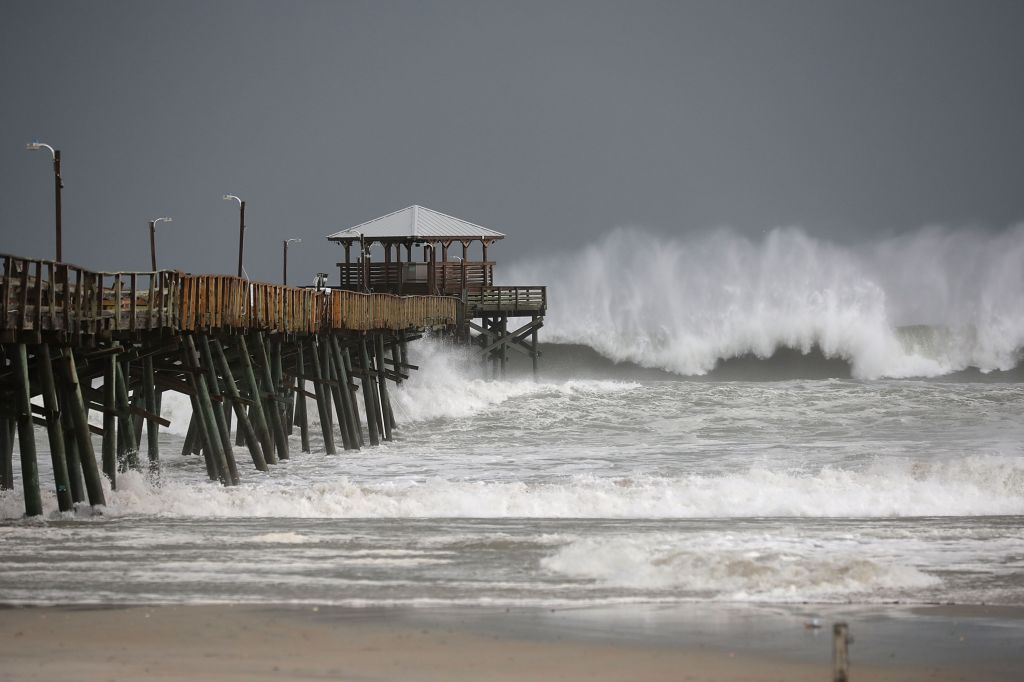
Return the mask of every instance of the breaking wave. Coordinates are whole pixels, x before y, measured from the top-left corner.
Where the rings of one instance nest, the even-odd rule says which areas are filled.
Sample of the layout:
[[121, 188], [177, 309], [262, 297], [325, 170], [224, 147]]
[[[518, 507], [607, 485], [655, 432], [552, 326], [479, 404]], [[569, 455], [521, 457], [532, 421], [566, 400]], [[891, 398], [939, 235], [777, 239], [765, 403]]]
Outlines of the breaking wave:
[[695, 537], [666, 533], [654, 533], [636, 537], [579, 538], [541, 561], [542, 568], [568, 577], [590, 579], [606, 587], [640, 590], [669, 590], [694, 597], [715, 597], [741, 601], [837, 600], [861, 594], [877, 599], [906, 590], [916, 590], [937, 586], [941, 580], [912, 566], [891, 561], [866, 559], [850, 548], [830, 547], [828, 552], [812, 547], [800, 546], [781, 537], [710, 534]]
[[983, 371], [1010, 370], [1019, 363], [1024, 341], [1024, 224], [1000, 233], [932, 228], [859, 246], [844, 246], [812, 237], [799, 228], [777, 228], [754, 240], [725, 229], [683, 238], [669, 238], [640, 228], [619, 228], [574, 256], [547, 257], [510, 269], [508, 281], [547, 283], [551, 302], [544, 332], [547, 340], [589, 345], [606, 357], [685, 375], [701, 375], [713, 370], [720, 361], [750, 355], [766, 359], [783, 347], [807, 353], [817, 348], [827, 357], [849, 361], [853, 375], [860, 379], [940, 376], [973, 367]]
[[[459, 480], [437, 477], [419, 480], [361, 482], [345, 476], [291, 484], [262, 480], [227, 489], [211, 482], [192, 483], [170, 480], [156, 486], [143, 475], [132, 471], [119, 477], [117, 491], [108, 491], [104, 516], [150, 515], [176, 517], [409, 518], [620, 518], [879, 517], [1024, 515], [1024, 457], [976, 455], [949, 462], [878, 461], [858, 471], [828, 467], [807, 471], [775, 471], [763, 466], [720, 475], [598, 477], [591, 475], [574, 475], [544, 482]], [[24, 511], [20, 493], [8, 491], [0, 495], [0, 518], [19, 518]], [[54, 498], [45, 497], [47, 515], [58, 515]]]

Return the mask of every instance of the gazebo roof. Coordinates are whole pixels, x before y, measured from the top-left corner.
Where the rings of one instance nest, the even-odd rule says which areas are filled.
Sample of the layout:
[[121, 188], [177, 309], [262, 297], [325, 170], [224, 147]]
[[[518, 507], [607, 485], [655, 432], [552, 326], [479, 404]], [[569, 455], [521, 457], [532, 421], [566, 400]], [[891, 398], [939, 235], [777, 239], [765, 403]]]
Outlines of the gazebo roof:
[[504, 234], [439, 212], [422, 206], [414, 205], [327, 236], [329, 240], [340, 241], [358, 240], [362, 237], [369, 241], [429, 241], [494, 240], [504, 238]]

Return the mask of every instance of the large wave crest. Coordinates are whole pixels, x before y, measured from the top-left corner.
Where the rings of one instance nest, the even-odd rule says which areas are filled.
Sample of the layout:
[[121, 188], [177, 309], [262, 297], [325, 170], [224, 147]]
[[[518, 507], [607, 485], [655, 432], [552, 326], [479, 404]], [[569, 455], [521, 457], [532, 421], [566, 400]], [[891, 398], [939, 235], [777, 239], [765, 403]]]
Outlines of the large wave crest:
[[550, 308], [545, 330], [548, 341], [588, 344], [607, 357], [690, 376], [709, 372], [720, 360], [752, 354], [765, 359], [783, 346], [808, 352], [817, 346], [828, 357], [848, 360], [856, 378], [935, 376], [974, 367], [986, 371], [1011, 369], [1018, 363], [1024, 338], [1024, 224], [1000, 233], [931, 228], [858, 246], [846, 246], [813, 237], [797, 227], [773, 229], [757, 240], [726, 229], [675, 239], [641, 228], [618, 228], [577, 254], [550, 256], [510, 268], [509, 281], [549, 284]]

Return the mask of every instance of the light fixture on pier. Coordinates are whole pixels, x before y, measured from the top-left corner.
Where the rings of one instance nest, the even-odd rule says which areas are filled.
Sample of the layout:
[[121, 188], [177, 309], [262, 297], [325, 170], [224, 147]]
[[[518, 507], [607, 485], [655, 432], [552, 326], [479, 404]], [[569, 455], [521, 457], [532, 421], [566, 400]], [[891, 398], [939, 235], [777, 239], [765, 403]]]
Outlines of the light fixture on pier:
[[245, 221], [245, 209], [246, 203], [238, 196], [231, 194], [224, 194], [223, 199], [227, 201], [234, 200], [238, 202], [240, 208], [239, 237], [238, 269], [237, 276], [241, 278], [243, 275], [243, 255], [244, 243]]
[[26, 150], [39, 150], [44, 149], [48, 150], [51, 154], [53, 165], [55, 184], [55, 240], [56, 262], [62, 262], [62, 221], [61, 192], [63, 185], [61, 174], [61, 152], [50, 145], [36, 141], [26, 144]]
[[301, 243], [301, 238], [289, 238], [284, 240], [283, 241], [283, 284], [287, 286], [288, 256], [288, 248], [290, 243]]
[[172, 217], [161, 217], [150, 221], [149, 222], [151, 257], [151, 267], [154, 272], [157, 270], [156, 250], [155, 242], [156, 224], [160, 222], [172, 222]]

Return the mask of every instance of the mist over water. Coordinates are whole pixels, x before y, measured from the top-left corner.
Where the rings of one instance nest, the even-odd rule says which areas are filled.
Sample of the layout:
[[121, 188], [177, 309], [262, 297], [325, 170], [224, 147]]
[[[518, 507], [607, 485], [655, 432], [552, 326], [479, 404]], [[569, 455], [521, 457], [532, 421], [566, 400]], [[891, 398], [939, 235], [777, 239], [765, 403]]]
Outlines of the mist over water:
[[576, 253], [556, 254], [512, 267], [502, 275], [506, 282], [546, 284], [549, 288], [549, 311], [544, 330], [545, 340], [588, 345], [608, 358], [687, 375], [704, 375], [723, 360], [751, 355], [767, 359], [780, 348], [822, 352], [826, 357], [848, 361], [854, 377], [862, 379], [940, 376], [974, 367], [986, 372], [1011, 370], [1019, 363], [1024, 342], [1024, 229], [1023, 225], [999, 233], [931, 228], [866, 244], [842, 245], [812, 237], [799, 228], [778, 228], [755, 240], [726, 229], [685, 237], [669, 237], [641, 228], [619, 228]]

